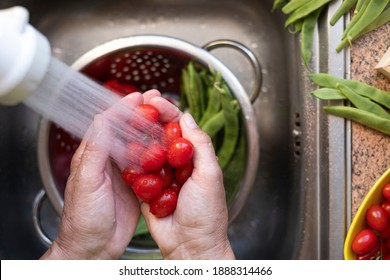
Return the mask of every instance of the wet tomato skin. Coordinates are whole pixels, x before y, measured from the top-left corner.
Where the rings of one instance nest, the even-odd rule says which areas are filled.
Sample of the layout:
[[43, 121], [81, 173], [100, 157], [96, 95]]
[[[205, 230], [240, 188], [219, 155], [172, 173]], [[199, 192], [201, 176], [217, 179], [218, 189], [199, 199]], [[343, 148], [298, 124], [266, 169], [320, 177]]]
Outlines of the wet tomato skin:
[[381, 242], [377, 242], [377, 243], [372, 250], [365, 254], [357, 256], [357, 260], [373, 260], [377, 258], [378, 254], [380, 254], [381, 246], [382, 246]]
[[131, 166], [133, 167], [126, 167], [122, 172], [122, 177], [126, 184], [132, 187], [136, 179], [137, 178], [141, 175], [145, 174], [145, 172], [141, 167], [135, 166]]
[[171, 184], [173, 180], [173, 170], [171, 166], [167, 163], [166, 163], [159, 169], [151, 172], [154, 174], [158, 176], [162, 179], [163, 189], [168, 188]]
[[374, 232], [370, 229], [363, 229], [356, 235], [352, 242], [352, 249], [355, 253], [359, 255], [363, 255], [369, 253], [376, 245], [378, 241], [378, 239]]
[[387, 212], [389, 221], [390, 221], [390, 201], [386, 200], [384, 200], [381, 205], [383, 209]]
[[157, 170], [161, 168], [164, 164], [167, 158], [167, 154], [166, 151], [163, 146], [156, 141], [153, 141], [149, 146], [145, 151], [145, 152], [140, 158], [140, 165], [144, 170], [149, 171]]
[[175, 191], [169, 189], [165, 189], [154, 199], [149, 203], [150, 207], [150, 212], [154, 215], [159, 218], [165, 217], [173, 213], [176, 208], [177, 202], [177, 195]]
[[192, 143], [187, 139], [182, 137], [178, 137], [180, 138], [175, 139], [169, 146], [167, 154], [167, 159], [170, 165], [177, 168], [185, 164], [192, 158], [194, 151], [194, 149]]
[[179, 183], [184, 184], [192, 174], [193, 168], [194, 168], [193, 163], [191, 160], [181, 166], [176, 168], [175, 171], [175, 178]]
[[182, 132], [179, 123], [175, 122], [169, 122], [164, 125], [162, 143], [167, 147], [176, 139], [180, 137], [182, 137]]
[[148, 202], [156, 197], [161, 193], [162, 189], [162, 182], [161, 178], [153, 174], [145, 174], [138, 176], [134, 182], [133, 187], [133, 189], [137, 197], [146, 202]]
[[367, 209], [366, 216], [366, 220], [369, 226], [378, 231], [382, 231], [387, 228], [388, 222], [388, 215], [386, 211], [379, 205], [373, 205]]
[[385, 185], [382, 190], [382, 193], [385, 199], [388, 199], [386, 200], [390, 201], [390, 183], [389, 183]]

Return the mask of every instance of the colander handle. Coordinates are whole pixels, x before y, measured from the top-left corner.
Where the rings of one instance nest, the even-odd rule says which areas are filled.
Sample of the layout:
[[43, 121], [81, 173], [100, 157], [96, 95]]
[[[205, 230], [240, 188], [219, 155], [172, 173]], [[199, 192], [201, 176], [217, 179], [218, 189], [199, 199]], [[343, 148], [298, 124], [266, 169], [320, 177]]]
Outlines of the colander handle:
[[260, 93], [263, 80], [262, 71], [261, 65], [253, 51], [244, 45], [236, 41], [228, 39], [220, 39], [216, 40], [210, 42], [203, 46], [204, 50], [210, 51], [218, 48], [225, 47], [235, 49], [239, 51], [247, 57], [250, 62], [254, 72], [255, 77], [259, 77], [255, 81], [255, 85], [253, 89], [252, 93], [249, 97], [252, 105], [258, 97]]
[[48, 247], [50, 247], [52, 243], [52, 240], [48, 237], [44, 231], [41, 226], [40, 213], [41, 208], [44, 200], [46, 198], [46, 194], [45, 190], [41, 190], [35, 197], [33, 204], [33, 224], [37, 234], [40, 240]]

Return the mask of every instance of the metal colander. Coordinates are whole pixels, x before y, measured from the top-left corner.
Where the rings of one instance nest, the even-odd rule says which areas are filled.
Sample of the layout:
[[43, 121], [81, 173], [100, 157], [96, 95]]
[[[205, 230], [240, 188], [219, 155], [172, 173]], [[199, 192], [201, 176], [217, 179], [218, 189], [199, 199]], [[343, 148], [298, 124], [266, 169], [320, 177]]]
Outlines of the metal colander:
[[[84, 55], [73, 64], [73, 68], [102, 83], [112, 80], [125, 85], [130, 85], [144, 91], [151, 89], [158, 89], [165, 97], [170, 98], [173, 102], [179, 100], [181, 77], [182, 69], [191, 61], [214, 69], [220, 72], [240, 104], [242, 110], [247, 142], [247, 158], [245, 175], [237, 193], [229, 205], [229, 221], [232, 222], [243, 206], [255, 179], [259, 158], [259, 139], [256, 122], [251, 102], [255, 101], [260, 91], [261, 83], [261, 70], [260, 65], [252, 52], [240, 43], [229, 40], [222, 40], [214, 41], [201, 48], [181, 40], [164, 36], [146, 35], [148, 36], [135, 36], [114, 40], [97, 47]], [[69, 172], [70, 161], [80, 141], [48, 120], [41, 120], [39, 145], [40, 169], [46, 192], [58, 214], [62, 212], [64, 191]], [[254, 69], [256, 80], [252, 95], [249, 97], [232, 72], [208, 51], [218, 47], [232, 47], [243, 53], [250, 61]], [[158, 255], [158, 249], [130, 245], [125, 252], [129, 254], [147, 254], [143, 257], [149, 258]]]

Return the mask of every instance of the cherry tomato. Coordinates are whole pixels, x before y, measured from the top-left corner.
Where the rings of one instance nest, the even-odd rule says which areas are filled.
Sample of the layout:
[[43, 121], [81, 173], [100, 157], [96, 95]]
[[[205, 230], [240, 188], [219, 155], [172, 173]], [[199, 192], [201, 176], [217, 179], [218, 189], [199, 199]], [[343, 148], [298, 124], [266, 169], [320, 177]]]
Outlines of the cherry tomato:
[[365, 254], [359, 255], [357, 256], [357, 260], [373, 260], [377, 259], [378, 255], [382, 254], [381, 253], [381, 247], [382, 243], [381, 242], [377, 242], [377, 243], [372, 250]]
[[363, 255], [368, 253], [374, 248], [378, 241], [378, 239], [374, 232], [370, 229], [363, 229], [356, 235], [352, 242], [352, 249], [355, 253], [359, 255]]
[[386, 200], [390, 201], [390, 183], [386, 184], [383, 188], [382, 193], [385, 199], [388, 199]]
[[154, 123], [158, 121], [160, 113], [159, 113], [158, 109], [153, 106], [149, 104], [142, 104], [138, 106], [138, 112], [140, 115], [139, 117], [143, 118], [144, 120], [148, 120], [149, 122]]
[[169, 189], [165, 189], [154, 199], [149, 203], [150, 207], [150, 212], [157, 217], [161, 218], [169, 215], [175, 211], [177, 203], [177, 195], [175, 191]]
[[152, 172], [152, 174], [154, 174], [158, 176], [162, 179], [162, 183], [163, 189], [168, 188], [171, 184], [173, 180], [173, 171], [171, 166], [167, 163], [165, 163], [161, 168]]
[[185, 138], [181, 137], [180, 137], [176, 139], [169, 145], [167, 156], [168, 161], [171, 166], [175, 167], [179, 167], [183, 165], [189, 161], [192, 157], [194, 152], [194, 150], [193, 146], [191, 142]]
[[386, 245], [389, 250], [390, 250], [390, 239], [389, 237], [386, 241]]
[[157, 176], [153, 174], [144, 174], [139, 176], [138, 176], [134, 182], [133, 187], [133, 189], [138, 198], [146, 202], [148, 202], [152, 199], [156, 197], [161, 193], [162, 189], [162, 179]]
[[375, 230], [380, 231], [384, 230], [387, 226], [388, 222], [388, 215], [386, 211], [379, 205], [374, 205], [369, 208], [368, 209], [366, 213], [366, 220], [369, 226], [373, 228]]
[[390, 223], [384, 230], [380, 232], [380, 236], [379, 236], [381, 240], [386, 240], [390, 235]]
[[123, 170], [122, 173], [122, 177], [126, 184], [130, 186], [133, 186], [134, 182], [135, 182], [136, 178], [143, 174], [145, 174], [145, 172], [141, 167], [135, 166], [131, 166], [133, 167], [128, 167]]
[[134, 142], [130, 142], [127, 147], [127, 159], [131, 162], [135, 164], [139, 164], [139, 160], [142, 154], [143, 155], [145, 153], [146, 149], [146, 147], [142, 144], [136, 141], [132, 141]]
[[184, 184], [191, 175], [193, 170], [193, 163], [191, 160], [181, 166], [176, 168], [175, 171], [175, 178], [179, 183]]
[[383, 256], [382, 259], [383, 260], [390, 260], [390, 254], [387, 254]]
[[178, 195], [182, 187], [182, 184], [179, 183], [175, 180], [173, 180], [173, 181], [169, 188], [170, 189], [176, 192], [177, 196]]
[[141, 155], [140, 162], [141, 167], [145, 170], [148, 171], [156, 170], [162, 168], [162, 167], [166, 161], [167, 157], [167, 153], [162, 145], [157, 142], [158, 141], [153, 141], [145, 151], [143, 155]]
[[108, 80], [102, 85], [104, 86], [109, 89], [110, 89], [115, 92], [118, 93], [123, 96], [130, 94], [134, 92], [138, 92], [139, 91], [138, 88], [128, 84], [119, 83], [118, 81], [114, 80]]
[[385, 199], [385, 201], [384, 199], [381, 205], [383, 209], [387, 212], [389, 221], [390, 221], [390, 201], [389, 201]]
[[175, 122], [169, 122], [164, 125], [162, 144], [169, 148], [170, 143], [172, 143], [172, 141], [180, 137], [182, 137], [182, 132], [179, 123]]

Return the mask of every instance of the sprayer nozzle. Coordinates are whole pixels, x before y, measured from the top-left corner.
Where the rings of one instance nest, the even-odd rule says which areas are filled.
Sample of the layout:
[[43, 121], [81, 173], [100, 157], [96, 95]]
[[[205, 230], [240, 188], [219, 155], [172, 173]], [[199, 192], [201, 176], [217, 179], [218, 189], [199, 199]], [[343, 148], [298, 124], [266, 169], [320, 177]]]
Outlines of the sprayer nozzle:
[[50, 46], [48, 40], [40, 33], [28, 23], [28, 12], [24, 7], [16, 7], [0, 10], [0, 104], [9, 105], [14, 105], [25, 99], [39, 84], [45, 75], [51, 56]]

